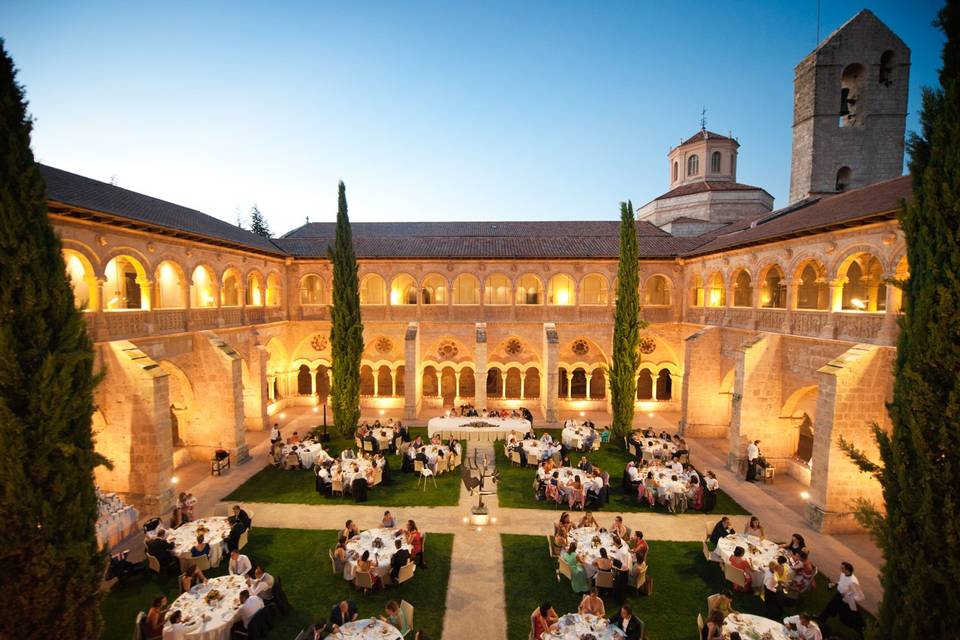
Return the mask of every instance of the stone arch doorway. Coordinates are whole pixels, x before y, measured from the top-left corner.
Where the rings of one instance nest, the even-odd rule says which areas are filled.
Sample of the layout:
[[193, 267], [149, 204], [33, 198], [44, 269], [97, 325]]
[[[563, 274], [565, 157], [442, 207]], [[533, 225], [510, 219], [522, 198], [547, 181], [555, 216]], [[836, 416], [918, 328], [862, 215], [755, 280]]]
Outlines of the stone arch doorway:
[[444, 367], [441, 372], [441, 386], [440, 393], [444, 407], [450, 407], [454, 406], [457, 395], [457, 384], [456, 373], [452, 367]]
[[316, 390], [320, 405], [321, 404], [325, 404], [329, 396], [330, 388], [330, 380], [328, 368], [324, 365], [319, 365], [315, 375]]
[[303, 396], [308, 396], [312, 394], [312, 385], [310, 369], [307, 365], [300, 365], [297, 377], [297, 394]]

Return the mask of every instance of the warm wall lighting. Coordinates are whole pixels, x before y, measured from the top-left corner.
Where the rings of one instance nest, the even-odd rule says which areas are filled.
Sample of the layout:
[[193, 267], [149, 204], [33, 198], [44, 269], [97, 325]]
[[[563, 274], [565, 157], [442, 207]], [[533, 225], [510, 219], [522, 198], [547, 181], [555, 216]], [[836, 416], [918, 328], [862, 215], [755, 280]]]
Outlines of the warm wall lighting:
[[386, 412], [382, 409], [379, 410], [379, 415], [383, 416], [385, 413]]
[[810, 499], [810, 493], [806, 491], [802, 491], [800, 494], [801, 498], [805, 501]]
[[580, 417], [584, 417], [585, 416], [585, 412], [584, 411], [580, 411], [580, 414], [579, 412]]
[[867, 306], [865, 302], [858, 298], [852, 298], [850, 302], [852, 306], [859, 310], [864, 310]]
[[171, 484], [172, 484], [176, 485], [179, 481], [178, 477], [176, 476], [172, 476], [171, 479]]

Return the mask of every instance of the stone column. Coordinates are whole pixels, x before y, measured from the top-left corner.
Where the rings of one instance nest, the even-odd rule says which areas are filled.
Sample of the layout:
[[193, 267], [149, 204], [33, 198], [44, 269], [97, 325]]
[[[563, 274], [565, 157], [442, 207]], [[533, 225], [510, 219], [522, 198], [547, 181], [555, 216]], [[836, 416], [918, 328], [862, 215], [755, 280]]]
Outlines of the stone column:
[[501, 371], [501, 399], [506, 399], [506, 392], [507, 374], [505, 371]]
[[374, 388], [373, 397], [379, 397], [379, 370], [373, 370], [373, 378]]
[[461, 371], [459, 370], [455, 370], [455, 378], [456, 384], [455, 395], [457, 401], [461, 398], [460, 388], [461, 389], [460, 383]]
[[754, 283], [754, 285], [751, 291], [751, 318], [749, 328], [756, 330], [757, 325], [758, 313], [762, 303], [762, 282]]
[[569, 401], [572, 400], [572, 372], [565, 369], [564, 373], [565, 377], [567, 393], [567, 397], [565, 398]]
[[391, 397], [396, 397], [396, 384], [397, 370], [394, 368], [390, 370], [391, 376]]
[[556, 422], [558, 418], [558, 384], [559, 380], [558, 363], [559, 338], [555, 325], [551, 323], [544, 323], [543, 344], [542, 348], [543, 374], [541, 378], [541, 404], [545, 420], [549, 422]]
[[830, 312], [827, 324], [824, 327], [820, 337], [832, 339], [835, 335], [837, 322], [836, 314], [842, 310], [842, 290], [847, 278], [839, 278], [828, 283], [829, 291], [829, 310]]
[[92, 310], [96, 313], [95, 322], [95, 335], [91, 337], [96, 341], [104, 341], [109, 339], [109, 331], [105, 316], [105, 311], [106, 305], [103, 290], [105, 282], [104, 278], [96, 278], [95, 292], [96, 300], [91, 306]]
[[798, 299], [799, 283], [793, 279], [786, 279], [786, 294], [784, 320], [782, 328], [782, 333], [792, 333], [793, 322], [792, 318], [793, 312], [797, 307]]
[[893, 283], [886, 283], [886, 309], [882, 320], [880, 332], [878, 338], [885, 344], [895, 344], [898, 330], [897, 323], [897, 319], [902, 302], [902, 290]]
[[405, 392], [404, 415], [404, 420], [415, 420], [419, 412], [422, 383], [421, 377], [418, 373], [419, 367], [419, 330], [418, 323], [410, 322], [405, 333], [404, 352], [405, 356], [404, 387]]
[[590, 388], [592, 377], [592, 373], [590, 374], [586, 374], [586, 399], [588, 400], [592, 399], [591, 396], [591, 386]]
[[525, 399], [525, 378], [526, 376], [524, 371], [521, 371], [520, 380], [520, 398], [521, 400]]
[[138, 279], [136, 281], [140, 288], [141, 300], [141, 309], [146, 310], [153, 310], [152, 293], [153, 282], [147, 279]]
[[316, 375], [317, 371], [312, 369], [311, 369], [310, 373], [311, 383], [311, 395], [316, 395], [317, 393]]
[[793, 454], [794, 439], [782, 426], [779, 417], [783, 404], [781, 395], [783, 366], [780, 334], [761, 334], [741, 345], [735, 356], [734, 394], [729, 438], [728, 467], [735, 472], [744, 454], [747, 443], [757, 439], [761, 439], [761, 449], [768, 461], [776, 465], [782, 462]]
[[190, 315], [192, 307], [189, 282], [184, 279], [181, 283], [181, 293], [184, 303], [184, 320], [183, 331], [190, 331], [191, 325]]
[[487, 353], [488, 349], [485, 323], [476, 323], [475, 328], [475, 386], [474, 405], [479, 409], [485, 408], [487, 400], [486, 392], [487, 370]]

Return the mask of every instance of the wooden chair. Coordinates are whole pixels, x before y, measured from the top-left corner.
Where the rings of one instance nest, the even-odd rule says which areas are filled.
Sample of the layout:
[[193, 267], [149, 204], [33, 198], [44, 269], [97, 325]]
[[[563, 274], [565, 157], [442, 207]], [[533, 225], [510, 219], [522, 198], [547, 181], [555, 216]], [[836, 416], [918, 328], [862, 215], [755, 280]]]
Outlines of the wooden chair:
[[517, 466], [521, 466], [521, 458], [519, 452], [520, 451], [512, 450], [509, 455], [510, 462]]
[[365, 452], [369, 453], [373, 453], [373, 443], [367, 440], [364, 440], [362, 444], [362, 450]]
[[151, 636], [148, 632], [147, 619], [146, 613], [144, 611], [140, 611], [135, 618], [135, 628], [134, 637], [142, 638], [140, 640], [162, 640], [162, 635]]
[[640, 590], [645, 586], [647, 577], [647, 571], [648, 567], [645, 561], [640, 567], [635, 576], [633, 576], [630, 586], [635, 589], [638, 595], [640, 595]]
[[724, 578], [742, 589], [746, 588], [747, 582], [746, 575], [743, 570], [733, 567], [729, 564], [723, 563]]
[[374, 471], [373, 486], [378, 485], [382, 483], [383, 469], [378, 466]]
[[420, 474], [424, 467], [423, 461], [419, 460], [415, 460], [414, 463], [414, 472], [418, 474]]
[[356, 572], [353, 581], [354, 587], [358, 589], [362, 589], [365, 595], [371, 591], [374, 587], [372, 578], [368, 572]]
[[707, 544], [707, 542], [704, 538], [702, 541], [702, 550], [705, 560], [709, 562], [715, 561], [715, 559]]
[[238, 550], [242, 550], [248, 544], [249, 534], [249, 529], [242, 532], [239, 538], [238, 543]]
[[612, 571], [597, 571], [594, 577], [594, 584], [599, 589], [613, 589], [614, 583], [614, 575]]
[[401, 584], [412, 578], [415, 572], [416, 565], [411, 561], [408, 561], [406, 564], [401, 567], [396, 580], [397, 584]]
[[333, 480], [331, 484], [331, 495], [336, 494], [343, 496], [344, 489], [342, 480]]
[[209, 556], [201, 556], [199, 557], [180, 558], [180, 562], [181, 568], [185, 573], [188, 568], [195, 566], [201, 571], [205, 571], [210, 569], [212, 567]]
[[571, 570], [568, 564], [567, 564], [562, 558], [558, 559], [557, 578], [558, 583], [561, 575], [565, 576], [567, 579], [572, 581], [572, 575]]
[[329, 548], [328, 553], [331, 563], [332, 574], [337, 576], [338, 572], [336, 566], [336, 562], [333, 550]]
[[157, 575], [161, 574], [161, 566], [159, 560], [154, 556], [149, 553], [145, 554], [148, 566], [148, 569], [156, 573]]
[[[409, 628], [407, 633], [409, 633], [409, 629], [414, 629], [414, 624], [413, 620], [414, 618], [415, 608], [411, 604], [404, 600], [401, 600], [400, 606], [404, 616], [406, 619], [408, 627]], [[401, 635], [404, 637], [407, 635], [406, 633]]]
[[560, 554], [560, 551], [555, 544], [552, 536], [547, 534], [548, 550], [549, 554], [551, 558], [559, 558]]
[[775, 479], [775, 467], [769, 466], [764, 468], [764, 472], [763, 479], [764, 484], [773, 484]]
[[702, 614], [698, 612], [697, 618], [698, 638], [703, 638], [703, 632], [705, 624]]
[[299, 469], [301, 465], [300, 457], [294, 452], [287, 454], [287, 455], [284, 461], [284, 469]]

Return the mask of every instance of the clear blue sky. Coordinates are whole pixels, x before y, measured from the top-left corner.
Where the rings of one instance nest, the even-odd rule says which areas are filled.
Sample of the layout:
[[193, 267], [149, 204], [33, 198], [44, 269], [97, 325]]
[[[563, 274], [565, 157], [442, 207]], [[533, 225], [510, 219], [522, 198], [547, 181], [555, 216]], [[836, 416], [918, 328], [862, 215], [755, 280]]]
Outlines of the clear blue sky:
[[[36, 123], [33, 151], [43, 162], [175, 202], [233, 221], [237, 210], [258, 203], [278, 233], [304, 222], [334, 219], [337, 179], [346, 181], [353, 220], [502, 219], [614, 219], [620, 200], [631, 198], [637, 207], [667, 189], [666, 150], [698, 129], [701, 106], [706, 105], [709, 129], [737, 136], [742, 145], [738, 172], [740, 181], [765, 187], [784, 205], [789, 181], [793, 67], [816, 45], [816, 0], [797, 2], [384, 2], [218, 2], [50, 2], [9, 0], [0, 4], [0, 32], [18, 65]], [[866, 4], [913, 49], [908, 129], [916, 128], [921, 85], [935, 84], [942, 38], [930, 24], [940, 3], [918, 0]], [[820, 36], [826, 35], [866, 5], [862, 1], [824, 0]]]

